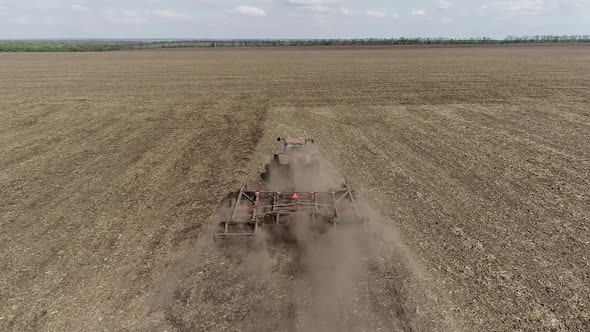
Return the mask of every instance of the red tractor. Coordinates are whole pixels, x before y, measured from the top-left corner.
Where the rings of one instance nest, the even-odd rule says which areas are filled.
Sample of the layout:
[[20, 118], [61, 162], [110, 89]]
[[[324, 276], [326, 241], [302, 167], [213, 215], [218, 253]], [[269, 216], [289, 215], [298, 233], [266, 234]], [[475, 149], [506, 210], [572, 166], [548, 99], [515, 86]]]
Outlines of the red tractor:
[[265, 171], [261, 175], [263, 180], [272, 186], [282, 190], [294, 189], [294, 183], [303, 177], [312, 178], [319, 172], [319, 161], [313, 146], [315, 140], [304, 138], [294, 138], [288, 137], [286, 138], [278, 138], [276, 142], [283, 142], [283, 147], [282, 152], [274, 154], [273, 158], [269, 164], [265, 165]]

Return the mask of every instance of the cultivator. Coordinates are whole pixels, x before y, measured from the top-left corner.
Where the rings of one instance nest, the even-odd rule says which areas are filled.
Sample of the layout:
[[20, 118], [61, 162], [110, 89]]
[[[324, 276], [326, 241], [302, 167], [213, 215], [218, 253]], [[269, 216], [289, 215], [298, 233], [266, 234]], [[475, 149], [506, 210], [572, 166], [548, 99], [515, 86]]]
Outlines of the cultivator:
[[214, 240], [247, 238], [252, 236], [259, 230], [264, 230], [271, 233], [286, 234], [294, 227], [307, 227], [321, 232], [338, 225], [346, 225], [363, 224], [363, 219], [358, 211], [354, 192], [346, 186], [321, 192], [303, 190], [314, 188], [322, 181], [319, 171], [319, 161], [313, 153], [312, 145], [314, 140], [303, 138], [280, 138], [276, 141], [283, 143], [282, 152], [276, 153], [261, 175], [267, 190], [260, 188], [252, 191], [245, 186], [241, 189], [229, 195], [218, 211], [218, 218], [217, 230], [214, 236]]
[[249, 190], [245, 187], [231, 195], [228, 202], [226, 218], [219, 222], [217, 231], [214, 237], [216, 241], [229, 238], [241, 238], [253, 236], [259, 229], [273, 232], [288, 229], [299, 223], [306, 223], [305, 227], [311, 227], [318, 230], [322, 230], [339, 225], [356, 224], [362, 224], [363, 220], [357, 209], [354, 192], [346, 187], [325, 192], [274, 192], [259, 190]]

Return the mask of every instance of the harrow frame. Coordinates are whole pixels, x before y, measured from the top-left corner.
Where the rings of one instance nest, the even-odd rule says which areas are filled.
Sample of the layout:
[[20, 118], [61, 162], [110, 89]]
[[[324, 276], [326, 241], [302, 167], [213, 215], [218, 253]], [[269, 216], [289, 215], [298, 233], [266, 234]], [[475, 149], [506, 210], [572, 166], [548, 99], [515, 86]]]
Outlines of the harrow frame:
[[283, 192], [276, 191], [250, 190], [244, 187], [238, 191], [232, 194], [230, 200], [230, 210], [218, 224], [218, 228], [213, 238], [216, 242], [221, 239], [232, 238], [251, 237], [260, 229], [270, 230], [290, 227], [296, 222], [309, 222], [311, 227], [332, 227], [343, 224], [361, 224], [365, 222], [358, 211], [354, 192], [348, 188], [331, 189], [326, 192], [297, 192], [293, 191]]

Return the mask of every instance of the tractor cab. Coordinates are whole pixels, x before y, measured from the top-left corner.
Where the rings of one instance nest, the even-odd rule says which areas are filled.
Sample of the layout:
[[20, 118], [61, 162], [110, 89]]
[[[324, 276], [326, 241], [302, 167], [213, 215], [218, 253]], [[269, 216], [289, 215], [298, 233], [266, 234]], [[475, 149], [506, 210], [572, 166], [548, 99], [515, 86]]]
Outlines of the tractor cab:
[[299, 138], [294, 138], [288, 137], [286, 138], [278, 138], [277, 140], [278, 142], [282, 141], [284, 142], [283, 149], [283, 153], [289, 154], [296, 153], [304, 152], [305, 148], [306, 145], [310, 143], [313, 144], [314, 140], [313, 139]]
[[277, 141], [279, 142], [283, 141], [283, 152], [275, 154], [275, 158], [281, 165], [285, 165], [291, 163], [302, 163], [307, 164], [311, 163], [312, 159], [312, 151], [310, 145], [314, 143], [314, 139], [298, 138], [294, 138], [289, 137], [285, 138], [278, 138]]
[[284, 142], [283, 153], [290, 154], [298, 153], [302, 153], [306, 142], [305, 139], [299, 138], [286, 138]]

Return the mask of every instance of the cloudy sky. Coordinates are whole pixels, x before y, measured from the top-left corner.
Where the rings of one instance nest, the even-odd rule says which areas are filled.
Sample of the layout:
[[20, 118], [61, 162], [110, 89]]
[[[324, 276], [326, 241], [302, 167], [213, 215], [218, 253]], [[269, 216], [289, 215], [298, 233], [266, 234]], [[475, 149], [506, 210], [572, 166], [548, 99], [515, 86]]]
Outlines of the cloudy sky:
[[367, 0], [0, 0], [0, 39], [27, 38], [351, 38], [374, 37], [469, 37], [483, 36], [501, 38], [512, 35], [557, 34], [590, 34], [590, 0]]

